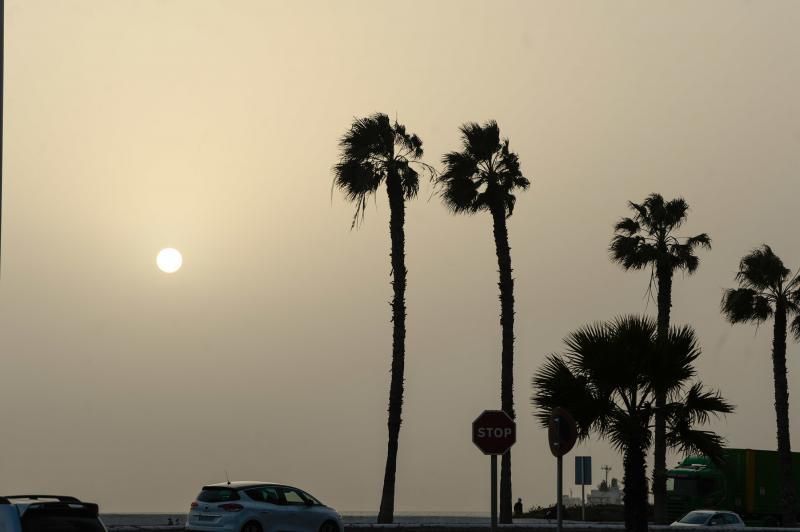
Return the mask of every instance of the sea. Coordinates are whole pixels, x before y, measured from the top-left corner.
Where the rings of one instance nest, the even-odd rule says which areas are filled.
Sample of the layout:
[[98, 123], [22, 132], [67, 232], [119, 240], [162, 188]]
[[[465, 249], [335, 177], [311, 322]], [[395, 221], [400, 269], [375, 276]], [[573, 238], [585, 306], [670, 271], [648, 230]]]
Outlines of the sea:
[[[396, 512], [394, 522], [400, 524], [416, 524], [420, 523], [433, 524], [464, 525], [489, 525], [490, 519], [486, 513], [473, 513], [467, 512], [450, 514], [438, 512]], [[171, 524], [185, 524], [186, 514], [176, 513], [130, 513], [128, 514], [102, 514], [101, 518], [107, 526], [161, 526]], [[377, 518], [376, 514], [367, 512], [342, 512], [342, 518], [346, 524], [376, 523]], [[538, 519], [515, 519], [514, 523], [541, 523], [546, 521]]]

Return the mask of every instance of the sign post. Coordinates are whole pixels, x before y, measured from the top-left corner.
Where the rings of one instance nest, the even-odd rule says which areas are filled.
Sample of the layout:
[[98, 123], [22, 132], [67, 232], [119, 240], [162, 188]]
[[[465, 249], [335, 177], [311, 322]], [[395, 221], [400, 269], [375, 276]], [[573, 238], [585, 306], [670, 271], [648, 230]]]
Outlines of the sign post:
[[591, 456], [575, 456], [575, 484], [581, 486], [582, 516], [582, 520], [585, 521], [585, 485], [591, 485], [592, 481], [591, 468]]
[[548, 427], [548, 441], [551, 452], [557, 459], [557, 531], [561, 532], [563, 525], [563, 489], [562, 485], [563, 479], [563, 456], [569, 452], [573, 447], [577, 439], [577, 427], [575, 421], [567, 410], [557, 407], [551, 412]]
[[506, 453], [516, 441], [516, 424], [504, 411], [496, 410], [486, 410], [473, 421], [472, 428], [472, 436], [473, 442], [483, 453], [491, 456], [491, 501], [490, 505], [491, 511], [491, 527], [494, 532], [497, 528], [497, 456]]

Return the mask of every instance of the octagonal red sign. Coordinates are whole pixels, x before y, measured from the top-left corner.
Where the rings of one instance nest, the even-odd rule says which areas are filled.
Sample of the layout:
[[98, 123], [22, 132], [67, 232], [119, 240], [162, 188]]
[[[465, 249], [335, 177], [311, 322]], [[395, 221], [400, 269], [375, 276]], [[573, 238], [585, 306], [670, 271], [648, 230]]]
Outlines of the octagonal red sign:
[[472, 426], [472, 434], [473, 442], [484, 454], [491, 455], [502, 455], [516, 442], [516, 424], [504, 411], [498, 410], [486, 410], [475, 419]]

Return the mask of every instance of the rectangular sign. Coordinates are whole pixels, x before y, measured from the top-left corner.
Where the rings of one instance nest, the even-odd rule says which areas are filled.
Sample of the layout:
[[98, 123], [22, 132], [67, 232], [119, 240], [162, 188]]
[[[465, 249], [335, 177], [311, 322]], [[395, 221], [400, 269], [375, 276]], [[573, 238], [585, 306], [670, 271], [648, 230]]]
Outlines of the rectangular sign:
[[591, 456], [575, 456], [575, 485], [592, 485]]

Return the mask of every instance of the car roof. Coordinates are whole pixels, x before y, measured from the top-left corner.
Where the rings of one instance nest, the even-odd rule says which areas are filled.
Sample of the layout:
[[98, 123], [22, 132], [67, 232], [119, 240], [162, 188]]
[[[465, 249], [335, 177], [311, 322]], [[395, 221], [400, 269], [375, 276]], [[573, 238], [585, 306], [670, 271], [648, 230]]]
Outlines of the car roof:
[[228, 488], [236, 490], [259, 487], [269, 486], [292, 487], [285, 484], [279, 483], [259, 481], [232, 481], [230, 482], [222, 482], [203, 486], [203, 489], [210, 488]]

